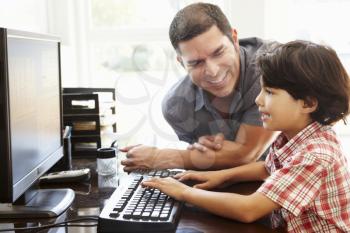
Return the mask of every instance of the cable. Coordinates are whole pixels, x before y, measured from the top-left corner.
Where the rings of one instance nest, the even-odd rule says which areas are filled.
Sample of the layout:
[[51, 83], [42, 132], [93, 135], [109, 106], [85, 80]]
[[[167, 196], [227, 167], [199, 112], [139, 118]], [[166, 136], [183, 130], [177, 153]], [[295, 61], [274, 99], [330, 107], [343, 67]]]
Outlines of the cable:
[[98, 217], [92, 216], [90, 217], [86, 217], [74, 219], [69, 220], [57, 223], [44, 225], [41, 226], [29, 227], [10, 228], [6, 229], [0, 229], [0, 232], [9, 231], [14, 231], [19, 230], [17, 231], [26, 230], [41, 230], [45, 229], [50, 228], [69, 226], [84, 226], [88, 227], [97, 226], [97, 224], [89, 224], [91, 225], [83, 224], [67, 224], [70, 223], [78, 222], [91, 221], [97, 221], [98, 219]]
[[[0, 232], [8, 231], [35, 230], [41, 230], [49, 228], [63, 227], [67, 226], [68, 227], [94, 227], [98, 225], [96, 224], [77, 224], [75, 223], [83, 222], [95, 221], [95, 223], [98, 219], [98, 216], [88, 216], [90, 217], [85, 217], [73, 219], [57, 223], [49, 224], [40, 226], [30, 227], [9, 228], [5, 229], [0, 229]], [[75, 224], [68, 224], [70, 223], [74, 223]]]
[[51, 228], [67, 227], [96, 227], [99, 225], [97, 224], [60, 224], [53, 226], [49, 227], [45, 227], [40, 229], [38, 229], [37, 233], [38, 233], [43, 230]]

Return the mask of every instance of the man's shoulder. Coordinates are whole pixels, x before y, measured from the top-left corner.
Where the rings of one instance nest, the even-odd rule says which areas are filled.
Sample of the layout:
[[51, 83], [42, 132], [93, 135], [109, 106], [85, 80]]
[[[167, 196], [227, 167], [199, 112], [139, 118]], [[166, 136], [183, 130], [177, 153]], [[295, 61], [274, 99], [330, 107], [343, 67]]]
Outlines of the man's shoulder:
[[277, 41], [264, 40], [260, 38], [254, 37], [251, 37], [247, 38], [243, 38], [239, 40], [239, 43], [240, 47], [244, 49], [246, 53], [249, 57], [254, 58], [260, 54], [266, 52], [270, 48], [275, 46], [279, 44]]
[[252, 53], [253, 53], [257, 51], [263, 46], [267, 44], [267, 42], [259, 38], [255, 37], [248, 37], [250, 38], [245, 38], [239, 39], [239, 46], [245, 49], [247, 52]]
[[265, 46], [266, 42], [260, 38], [253, 37], [249, 38], [244, 38], [239, 40], [240, 49], [241, 55], [240, 54], [241, 62], [241, 72], [240, 87], [243, 98], [244, 99], [245, 107], [249, 108], [253, 105], [255, 105], [255, 99], [260, 91], [259, 72], [257, 72], [256, 60], [256, 56], [260, 53], [259, 50]]

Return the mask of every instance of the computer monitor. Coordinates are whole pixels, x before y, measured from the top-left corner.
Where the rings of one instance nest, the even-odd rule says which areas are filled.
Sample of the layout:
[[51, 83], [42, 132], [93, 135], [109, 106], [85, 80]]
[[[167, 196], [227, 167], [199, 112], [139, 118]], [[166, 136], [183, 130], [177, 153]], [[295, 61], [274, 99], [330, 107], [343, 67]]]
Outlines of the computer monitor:
[[72, 202], [74, 198], [74, 192], [70, 189], [37, 189], [38, 178], [51, 168], [63, 155], [61, 100], [60, 59], [60, 43], [57, 37], [52, 36], [0, 28], [0, 218], [12, 218], [53, 217], [62, 213]]

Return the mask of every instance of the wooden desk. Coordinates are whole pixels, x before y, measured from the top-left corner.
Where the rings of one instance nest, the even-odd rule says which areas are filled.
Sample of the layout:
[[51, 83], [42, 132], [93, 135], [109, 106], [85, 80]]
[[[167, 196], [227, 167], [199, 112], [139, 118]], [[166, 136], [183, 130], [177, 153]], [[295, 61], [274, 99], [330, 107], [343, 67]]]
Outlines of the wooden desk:
[[[92, 179], [88, 183], [76, 184], [46, 185], [44, 188], [67, 187], [71, 188], [75, 191], [76, 195], [74, 202], [70, 208], [62, 215], [55, 219], [50, 219], [40, 220], [39, 223], [32, 220], [0, 220], [0, 229], [16, 227], [36, 226], [40, 224], [45, 224], [58, 222], [79, 217], [89, 216], [93, 215], [98, 216], [104, 205], [115, 189], [116, 183], [115, 177], [107, 179], [98, 176], [95, 171], [96, 165], [95, 160], [91, 159], [80, 159], [73, 161], [74, 168], [80, 168], [89, 167], [92, 171]], [[266, 218], [254, 223], [246, 224], [216, 216], [198, 208], [186, 205], [183, 211], [176, 233], [230, 233], [234, 232], [245, 233], [257, 233], [284, 232], [281, 230], [273, 230], [268, 227], [269, 223], [268, 219]], [[229, 191], [235, 192], [243, 194], [248, 194], [254, 192], [261, 183], [255, 182], [245, 183], [235, 185], [229, 188]], [[97, 231], [97, 227], [83, 228], [68, 228], [61, 227], [45, 231], [50, 232], [89, 233], [93, 233]]]

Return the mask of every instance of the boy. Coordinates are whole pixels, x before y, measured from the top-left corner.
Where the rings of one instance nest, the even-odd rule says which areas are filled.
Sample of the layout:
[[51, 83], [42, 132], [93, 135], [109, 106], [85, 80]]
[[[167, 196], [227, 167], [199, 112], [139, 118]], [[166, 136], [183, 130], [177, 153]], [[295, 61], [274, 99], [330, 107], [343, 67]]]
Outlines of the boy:
[[[202, 182], [193, 188], [187, 186], [171, 178], [156, 178], [143, 182], [143, 185], [156, 188], [177, 199], [196, 205], [216, 214], [244, 222], [252, 222], [272, 212], [272, 227], [285, 226], [289, 232], [350, 232], [350, 175], [345, 155], [341, 152], [341, 147], [331, 126], [337, 121], [345, 118], [349, 113], [349, 101], [350, 89], [349, 78], [336, 53], [331, 48], [304, 41], [295, 41], [275, 47], [270, 53], [263, 54], [258, 58], [257, 63], [262, 75], [261, 81], [262, 89], [256, 100], [265, 129], [282, 132], [272, 145], [270, 152], [265, 162], [257, 162], [226, 170], [205, 172], [187, 172], [180, 174], [176, 177], [181, 181], [190, 179]], [[265, 180], [262, 186], [254, 193], [250, 195], [241, 195], [230, 193], [221, 193], [202, 190], [217, 187], [223, 184], [255, 180]]]

